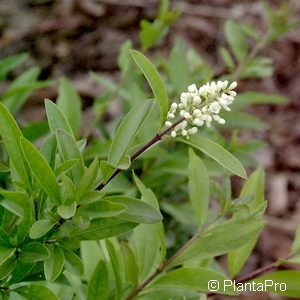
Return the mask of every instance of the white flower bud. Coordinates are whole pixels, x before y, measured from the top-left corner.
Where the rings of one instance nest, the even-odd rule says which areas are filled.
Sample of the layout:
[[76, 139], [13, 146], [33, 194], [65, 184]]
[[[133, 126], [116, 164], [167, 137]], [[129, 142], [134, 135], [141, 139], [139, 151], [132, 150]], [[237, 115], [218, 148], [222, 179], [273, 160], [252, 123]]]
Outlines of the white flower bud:
[[204, 123], [204, 121], [199, 119], [200, 118], [195, 118], [193, 121], [193, 123], [197, 126], [202, 126]]
[[171, 133], [171, 135], [174, 139], [175, 138], [177, 134], [175, 130], [174, 129]]
[[218, 92], [222, 89], [223, 83], [222, 81], [218, 81], [217, 84], [216, 92], [217, 90]]
[[168, 121], [166, 121], [165, 124], [167, 127], [171, 127], [172, 126], [172, 122]]
[[183, 117], [184, 117], [184, 116], [186, 112], [185, 110], [180, 110], [180, 116]]
[[192, 134], [196, 134], [198, 132], [198, 128], [197, 127], [193, 127], [187, 131], [189, 132], [187, 133]]
[[181, 103], [179, 103], [178, 106], [179, 109], [181, 109], [185, 106]]
[[191, 93], [196, 93], [197, 92], [197, 88], [195, 84], [190, 85], [188, 87], [188, 91]]
[[227, 79], [226, 81], [223, 81], [222, 86], [222, 90], [225, 90], [227, 87], [228, 83]]
[[170, 110], [176, 110], [178, 105], [176, 104], [178, 103], [172, 103], [170, 108], [172, 109]]
[[212, 115], [212, 117], [215, 121], [219, 121], [220, 120], [220, 116], [218, 115]]
[[185, 112], [183, 117], [186, 119], [190, 119], [192, 117], [189, 112]]
[[225, 124], [225, 120], [222, 118], [220, 118], [217, 122], [220, 124]]
[[234, 91], [230, 91], [228, 92], [230, 96], [234, 97], [238, 94]]
[[184, 120], [181, 124], [181, 129], [184, 130], [187, 126], [188, 124], [186, 120]]
[[201, 102], [201, 98], [198, 96], [194, 96], [193, 99], [194, 104], [200, 104]]
[[183, 135], [181, 136], [187, 136], [188, 133], [187, 130], [182, 130], [181, 134]]
[[171, 119], [175, 118], [175, 115], [174, 114], [169, 112], [167, 116], [169, 116], [167, 117]]
[[235, 88], [236, 88], [237, 84], [237, 82], [235, 81], [233, 82], [232, 82], [228, 88], [230, 90], [231, 90]]

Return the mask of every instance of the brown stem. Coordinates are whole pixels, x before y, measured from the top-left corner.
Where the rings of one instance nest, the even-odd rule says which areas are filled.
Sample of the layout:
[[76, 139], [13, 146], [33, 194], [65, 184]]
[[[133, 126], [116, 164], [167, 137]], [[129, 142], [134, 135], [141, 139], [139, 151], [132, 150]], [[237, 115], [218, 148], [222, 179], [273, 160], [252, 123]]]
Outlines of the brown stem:
[[[183, 118], [182, 118], [177, 121], [170, 127], [169, 127], [157, 134], [146, 144], [135, 153], [131, 156], [131, 162], [152, 146], [160, 140], [166, 134], [173, 129], [185, 119]], [[97, 190], [102, 190], [115, 176], [119, 174], [122, 170], [118, 168], [114, 172], [108, 180], [107, 182], [100, 184], [97, 188]]]

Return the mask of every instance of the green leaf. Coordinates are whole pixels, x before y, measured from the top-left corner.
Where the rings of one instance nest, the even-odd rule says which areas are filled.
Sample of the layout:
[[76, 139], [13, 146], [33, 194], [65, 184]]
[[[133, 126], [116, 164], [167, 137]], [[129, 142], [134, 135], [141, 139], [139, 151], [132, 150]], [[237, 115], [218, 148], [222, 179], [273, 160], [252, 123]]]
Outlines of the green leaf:
[[300, 250], [300, 225], [298, 225], [296, 231], [293, 243], [291, 249], [291, 254], [294, 254]]
[[74, 216], [76, 212], [76, 209], [77, 205], [75, 201], [73, 203], [69, 204], [64, 204], [59, 206], [57, 210], [58, 213], [60, 217], [62, 217], [64, 219], [68, 219]]
[[15, 254], [15, 250], [17, 249], [11, 247], [9, 248], [4, 247], [0, 246], [0, 266], [11, 257]]
[[25, 103], [31, 92], [30, 90], [20, 91], [17, 93], [13, 95], [8, 96], [8, 94], [12, 91], [16, 89], [22, 88], [22, 86], [26, 86], [26, 85], [34, 83], [37, 79], [41, 71], [42, 70], [38, 67], [33, 67], [28, 70], [27, 70], [15, 79], [9, 87], [5, 94], [3, 96], [3, 100], [2, 100], [4, 104], [13, 115], [15, 115], [21, 108], [24, 103]]
[[9, 72], [22, 63], [28, 58], [28, 54], [26, 53], [20, 53], [20, 54], [9, 56], [4, 58], [0, 60], [0, 80], [4, 80]]
[[13, 288], [13, 292], [17, 293], [27, 300], [58, 300], [57, 296], [49, 289], [45, 286], [44, 285], [30, 284], [31, 285], [21, 286], [14, 289]]
[[56, 160], [57, 144], [56, 136], [53, 134], [51, 134], [45, 141], [42, 145], [40, 149], [40, 152], [45, 158], [51, 168], [54, 169], [55, 164]]
[[0, 173], [6, 173], [10, 171], [10, 167], [8, 166], [7, 166], [1, 162], [0, 163]]
[[116, 236], [123, 233], [127, 232], [137, 226], [137, 224], [132, 222], [127, 222], [119, 219], [115, 217], [109, 218], [98, 218], [91, 221], [89, 227], [84, 230], [77, 228], [70, 233], [70, 238], [74, 237], [80, 240], [98, 240], [107, 238], [112, 236]]
[[223, 294], [234, 295], [238, 294], [235, 290], [233, 286], [224, 286], [228, 278], [222, 274], [212, 270], [200, 267], [198, 268], [181, 268], [171, 272], [161, 277], [152, 284], [150, 288], [162, 287], [172, 289], [174, 288], [195, 290], [203, 292], [212, 292], [209, 288], [209, 282], [212, 280], [219, 282], [219, 287], [216, 292], [219, 294]]
[[2, 137], [5, 146], [9, 156], [12, 161], [19, 176], [25, 186], [29, 188], [30, 186], [27, 171], [23, 157], [22, 151], [20, 143], [20, 138], [22, 134], [16, 122], [5, 106], [0, 102], [0, 134]]
[[[108, 157], [108, 161], [109, 163], [118, 167], [122, 167], [121, 162], [123, 162], [124, 157], [127, 153], [129, 147], [148, 115], [151, 109], [153, 104], [153, 100], [146, 100], [148, 101], [143, 101], [131, 109], [122, 121], [116, 133], [109, 150]], [[125, 168], [129, 168], [126, 165]]]
[[32, 122], [27, 125], [21, 129], [22, 133], [24, 137], [32, 142], [46, 135], [49, 131], [49, 126], [47, 121], [39, 121], [37, 122]]
[[261, 283], [264, 288], [264, 291], [281, 294], [286, 296], [295, 298], [299, 299], [300, 295], [300, 284], [299, 286], [300, 278], [300, 272], [292, 270], [288, 270], [284, 271], [277, 271], [270, 274], [264, 275], [257, 278], [250, 282], [255, 282], [257, 287]]
[[122, 72], [123, 76], [129, 70], [131, 63], [130, 54], [129, 56], [129, 51], [132, 47], [132, 41], [130, 40], [126, 40], [122, 45], [120, 51], [120, 53], [118, 57], [118, 65]]
[[23, 138], [21, 138], [21, 143], [25, 157], [30, 168], [32, 173], [35, 177], [41, 187], [48, 195], [50, 199], [53, 203], [57, 204], [61, 203], [60, 189], [53, 172], [48, 163], [44, 157], [30, 142]]
[[247, 178], [246, 172], [241, 163], [229, 152], [218, 144], [206, 138], [198, 136], [191, 136], [189, 140], [183, 139], [179, 139], [179, 141], [187, 144], [194, 147], [202, 152], [217, 162], [222, 166], [233, 173], [243, 178]]
[[20, 254], [20, 260], [24, 262], [33, 263], [33, 262], [42, 261], [46, 259], [48, 259], [50, 254], [48, 250], [42, 243], [36, 242], [32, 242], [24, 246], [22, 249], [22, 251]]
[[9, 236], [7, 232], [2, 228], [0, 226], [0, 247], [8, 248], [12, 246], [11, 245], [9, 241]]
[[61, 109], [66, 117], [72, 129], [74, 135], [76, 138], [79, 134], [79, 132], [81, 124], [81, 100], [79, 95], [76, 91], [73, 86], [67, 79], [63, 78], [61, 78], [59, 87], [59, 91], [58, 95], [57, 104]]
[[65, 262], [65, 268], [71, 272], [73, 274], [77, 275], [78, 277], [82, 275], [84, 271], [83, 263], [82, 262], [79, 256], [78, 256], [72, 251], [65, 248], [62, 248], [63, 252], [64, 252]]
[[56, 177], [57, 177], [62, 174], [65, 173], [66, 173], [72, 169], [74, 165], [78, 162], [78, 159], [70, 159], [72, 160], [68, 160], [63, 162], [59, 165], [57, 167], [54, 172]]
[[8, 275], [12, 273], [12, 272], [15, 268], [17, 263], [15, 256], [13, 256], [6, 260], [1, 264], [0, 265], [0, 280], [2, 280], [8, 276]]
[[109, 276], [107, 267], [104, 261], [100, 260], [97, 265], [89, 281], [88, 286], [88, 291], [87, 300], [107, 300], [109, 296]]
[[95, 217], [110, 217], [118, 215], [125, 211], [127, 209], [126, 205], [122, 204], [114, 203], [110, 201], [103, 200], [102, 199], [98, 201], [97, 201], [87, 204], [81, 206], [77, 209], [77, 213], [76, 214], [80, 216]]
[[248, 54], [248, 50], [246, 42], [244, 36], [244, 34], [241, 28], [237, 23], [232, 20], [227, 20], [225, 23], [224, 27], [224, 31], [226, 39], [234, 55], [237, 59], [240, 63], [241, 62], [246, 58]]
[[76, 164], [69, 173], [73, 183], [78, 184], [80, 181], [84, 173], [84, 164], [82, 156], [80, 151], [73, 137], [67, 132], [63, 130], [59, 129], [58, 129], [56, 133], [58, 143], [58, 147], [60, 155], [61, 156], [63, 161], [67, 161], [73, 159], [77, 159], [78, 161]]
[[50, 129], [53, 134], [55, 134], [57, 129], [62, 129], [64, 130], [73, 136], [73, 132], [72, 129], [65, 116], [61, 109], [54, 103], [50, 100], [46, 99], [45, 101], [45, 105], [47, 117]]
[[197, 217], [199, 227], [201, 227], [204, 223], [206, 221], [209, 201], [209, 180], [208, 173], [205, 166], [200, 158], [190, 149], [189, 154], [190, 159], [188, 169], [188, 173], [189, 183], [188, 185], [189, 189], [189, 193], [190, 199]]
[[259, 92], [251, 91], [250, 92], [240, 93], [237, 96], [235, 101], [232, 106], [235, 110], [237, 108], [239, 109], [244, 108], [251, 105], [260, 104], [283, 104], [288, 102], [288, 98], [284, 96], [276, 94], [268, 94]]
[[130, 53], [136, 63], [142, 71], [146, 78], [148, 82], [157, 101], [157, 104], [160, 110], [160, 116], [161, 126], [164, 122], [168, 111], [169, 102], [168, 104], [168, 97], [165, 85], [158, 72], [152, 63], [141, 53], [135, 50], [130, 50]]
[[226, 48], [222, 47], [219, 50], [219, 54], [227, 68], [228, 68], [229, 71], [232, 71], [234, 69], [235, 65], [232, 57], [230, 53]]
[[169, 63], [168, 62], [170, 80], [174, 85], [178, 93], [180, 93], [183, 91], [187, 90], [187, 88], [191, 81], [189, 67], [187, 59], [186, 47], [184, 41], [180, 39], [176, 39], [175, 44], [171, 51]]
[[26, 204], [28, 200], [28, 195], [23, 192], [15, 192], [4, 190], [0, 190], [0, 196], [1, 194], [4, 198], [0, 200], [0, 204], [8, 210], [20, 217], [24, 217], [24, 212], [27, 208]]
[[56, 245], [49, 245], [48, 248], [50, 255], [50, 257], [44, 261], [44, 269], [45, 277], [47, 281], [54, 281], [61, 273], [62, 272], [65, 261], [64, 253], [60, 247]]
[[100, 166], [98, 157], [96, 157], [90, 165], [88, 169], [86, 169], [82, 178], [77, 188], [77, 199], [79, 199], [87, 193], [94, 187], [97, 177]]
[[104, 197], [103, 200], [111, 201], [111, 202], [125, 205], [127, 208], [127, 210], [119, 215], [118, 218], [129, 221], [133, 222], [142, 223], [149, 223], [149, 224], [158, 222], [158, 221], [162, 220], [162, 216], [159, 211], [154, 208], [150, 205], [138, 199], [122, 196], [111, 196], [107, 197]]
[[251, 217], [243, 219], [230, 220], [225, 223], [216, 226], [212, 228], [208, 231], [201, 237], [200, 237], [189, 246], [175, 261], [173, 265], [179, 264], [195, 256], [199, 258], [205, 258], [218, 256], [229, 252], [240, 247], [251, 240], [258, 232], [260, 232], [265, 223], [259, 219]]
[[273, 64], [273, 60], [268, 57], [257, 57], [253, 59], [253, 60], [246, 64], [246, 65], [243, 69], [240, 76], [241, 79], [257, 78], [261, 78], [270, 77], [273, 73], [274, 69]]
[[29, 235], [31, 239], [36, 239], [44, 235], [52, 229], [56, 222], [52, 220], [48, 219], [43, 219], [36, 221], [32, 226], [30, 230]]

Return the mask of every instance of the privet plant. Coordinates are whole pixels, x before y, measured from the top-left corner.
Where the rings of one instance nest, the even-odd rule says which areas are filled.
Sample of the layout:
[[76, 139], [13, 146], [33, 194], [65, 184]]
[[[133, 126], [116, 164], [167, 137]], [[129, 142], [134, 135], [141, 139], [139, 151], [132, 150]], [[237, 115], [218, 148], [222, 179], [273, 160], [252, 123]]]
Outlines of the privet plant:
[[[262, 94], [254, 91], [237, 94], [237, 82], [249, 78], [263, 78], [272, 74], [272, 59], [258, 55], [264, 47], [293, 27], [284, 8], [277, 13], [266, 6], [269, 19], [269, 29], [262, 36], [250, 26], [229, 20], [225, 24], [225, 35], [230, 49], [220, 48], [220, 54], [229, 71], [222, 76], [216, 76], [211, 68], [194, 49], [186, 48], [183, 41], [177, 40], [168, 59], [158, 57], [152, 62], [139, 51], [131, 50], [131, 42], [127, 41], [122, 47], [119, 59], [121, 78], [118, 85], [99, 74], [92, 73], [93, 78], [107, 88], [107, 92], [94, 100], [93, 109], [95, 115], [84, 135], [79, 132], [82, 124], [81, 100], [69, 81], [63, 78], [59, 81], [59, 93], [56, 104], [49, 100], [44, 101], [48, 121], [18, 125], [14, 118], [33, 90], [53, 83], [38, 80], [39, 68], [34, 68], [24, 72], [12, 83], [1, 99], [0, 108], [1, 159], [0, 240], [0, 299], [76, 299], [101, 300], [204, 299], [212, 295], [208, 285], [209, 280], [216, 280], [221, 284], [216, 293], [237, 295], [238, 291], [233, 286], [224, 288], [223, 280], [236, 279], [236, 283], [253, 282], [260, 283], [267, 279], [287, 284], [286, 292], [267, 287], [268, 292], [279, 292], [292, 297], [300, 297], [300, 271], [276, 269], [287, 262], [299, 263], [300, 233], [298, 229], [290, 255], [243, 277], [239, 274], [252, 251], [265, 224], [263, 214], [267, 206], [264, 197], [264, 171], [258, 167], [248, 178], [243, 166], [256, 166], [250, 152], [265, 145], [260, 141], [241, 142], [239, 138], [239, 130], [265, 130], [267, 126], [263, 121], [241, 110], [251, 104], [287, 102], [283, 96]], [[179, 16], [178, 12], [168, 10], [168, 2], [163, 0], [157, 19], [152, 23], [143, 20], [140, 36], [143, 50], [151, 48], [166, 34], [169, 25]], [[27, 58], [24, 54], [0, 60], [0, 74], [4, 80], [11, 70]], [[111, 100], [120, 98], [124, 116], [102, 123], [102, 116], [110, 110]], [[244, 184], [238, 197], [232, 198], [230, 178], [233, 174], [244, 179]], [[216, 258], [225, 254], [228, 268], [221, 267]], [[219, 131], [226, 129], [231, 138], [227, 141]], [[145, 89], [145, 77], [151, 89]], [[249, 50], [247, 42], [255, 45]]]

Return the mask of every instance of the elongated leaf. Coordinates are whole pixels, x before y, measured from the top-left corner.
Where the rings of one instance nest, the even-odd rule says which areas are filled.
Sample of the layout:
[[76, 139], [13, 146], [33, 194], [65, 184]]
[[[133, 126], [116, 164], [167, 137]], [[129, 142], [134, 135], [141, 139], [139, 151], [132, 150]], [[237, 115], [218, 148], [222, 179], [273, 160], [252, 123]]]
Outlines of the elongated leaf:
[[141, 53], [135, 50], [130, 50], [130, 54], [131, 54], [134, 60], [144, 74], [148, 82], [157, 101], [158, 106], [160, 110], [160, 120], [162, 125], [165, 120], [167, 114], [168, 108], [168, 97], [166, 89], [164, 84], [158, 72], [154, 66], [148, 58], [147, 58]]
[[103, 200], [111, 201], [111, 202], [120, 204], [124, 204], [127, 208], [128, 209], [117, 217], [128, 221], [140, 223], [155, 223], [163, 219], [159, 211], [154, 208], [148, 204], [138, 199], [122, 196], [110, 196], [108, 197], [104, 197]]
[[90, 165], [88, 169], [86, 169], [82, 178], [78, 186], [77, 191], [77, 199], [79, 199], [88, 192], [92, 189], [95, 183], [98, 173], [100, 167], [98, 157], [96, 157]]
[[187, 53], [185, 45], [183, 40], [179, 39], [176, 39], [175, 45], [172, 49], [170, 56], [170, 60], [168, 65], [169, 67], [169, 73], [170, 79], [175, 86], [178, 93], [180, 93], [186, 90], [191, 81], [189, 69], [189, 65], [187, 59]]
[[45, 141], [42, 145], [40, 149], [40, 152], [45, 158], [51, 168], [54, 169], [55, 164], [56, 160], [57, 143], [56, 136], [53, 134], [51, 134]]
[[37, 221], [32, 225], [32, 226], [29, 233], [31, 239], [36, 239], [44, 235], [52, 229], [55, 224], [55, 221], [48, 219], [42, 219]]
[[246, 42], [244, 36], [244, 34], [241, 28], [237, 23], [232, 20], [226, 20], [224, 28], [226, 39], [234, 55], [237, 59], [240, 62], [244, 60], [247, 56], [248, 54], [248, 50]]
[[46, 259], [48, 259], [50, 254], [48, 250], [42, 243], [36, 242], [32, 242], [28, 244], [23, 248], [22, 247], [22, 251], [20, 255], [20, 260], [24, 262], [33, 263], [33, 262], [42, 261]]
[[87, 300], [107, 300], [109, 295], [109, 278], [107, 266], [103, 260], [100, 260], [97, 265], [89, 281], [88, 286], [88, 293]]
[[116, 236], [123, 233], [127, 232], [137, 226], [137, 224], [132, 222], [127, 222], [119, 219], [115, 217], [109, 218], [99, 218], [92, 220], [88, 228], [84, 230], [77, 228], [70, 233], [70, 237], [75, 237], [81, 240], [98, 240], [107, 238], [112, 236]]
[[151, 285], [152, 288], [157, 287], [161, 287], [173, 289], [174, 288], [195, 290], [203, 292], [211, 292], [210, 286], [212, 288], [214, 287], [210, 284], [211, 280], [219, 282], [219, 288], [215, 291], [219, 294], [224, 294], [235, 295], [239, 293], [235, 290], [233, 285], [229, 286], [225, 285], [226, 281], [229, 281], [229, 278], [218, 272], [204, 268], [200, 267], [198, 268], [181, 268], [171, 272], [159, 278], [155, 283]]
[[225, 48], [221, 47], [219, 50], [219, 53], [224, 63], [229, 70], [233, 70], [233, 69], [235, 65], [232, 57], [229, 51]]
[[67, 161], [73, 159], [77, 159], [78, 161], [69, 173], [70, 173], [71, 178], [74, 183], [77, 184], [79, 183], [84, 173], [84, 164], [82, 156], [78, 147], [73, 137], [67, 132], [63, 130], [59, 129], [58, 129], [56, 133], [58, 143], [58, 147], [61, 158], [62, 157], [63, 161]]
[[74, 165], [78, 162], [78, 159], [70, 159], [72, 160], [68, 160], [63, 162], [56, 168], [54, 172], [56, 177], [57, 177], [63, 173], [65, 173], [71, 170]]
[[10, 248], [2, 247], [1, 245], [0, 250], [0, 266], [11, 257], [15, 254], [16, 249], [11, 247]]
[[109, 150], [108, 157], [108, 162], [116, 166], [120, 167], [122, 161], [127, 152], [128, 149], [133, 140], [146, 118], [152, 107], [153, 102], [152, 100], [148, 100], [140, 103], [130, 110], [129, 112], [122, 121], [117, 131]]
[[43, 155], [33, 146], [30, 142], [23, 138], [21, 138], [21, 142], [25, 157], [32, 172], [42, 188], [48, 195], [50, 199], [53, 203], [58, 204], [61, 202], [60, 189], [53, 172]]
[[206, 138], [198, 136], [191, 136], [189, 140], [183, 139], [179, 139], [179, 141], [185, 143], [198, 149], [211, 158], [217, 162], [225, 168], [235, 174], [243, 178], [248, 178], [245, 170], [239, 161], [229, 152], [218, 144]]
[[74, 136], [78, 137], [81, 124], [81, 100], [79, 95], [76, 91], [73, 86], [67, 79], [63, 78], [60, 81], [58, 97], [57, 101], [57, 105], [60, 107], [67, 119], [72, 129]]
[[188, 168], [189, 188], [189, 194], [194, 210], [196, 214], [199, 226], [203, 225], [207, 217], [207, 213], [209, 201], [209, 180], [208, 173], [201, 159], [195, 155], [195, 154], [190, 148], [190, 159]]
[[127, 209], [126, 205], [117, 203], [114, 203], [110, 201], [104, 200], [100, 199], [102, 200], [97, 201], [84, 205], [83, 205], [77, 209], [77, 215], [83, 216], [94, 217], [110, 217], [118, 215], [125, 211]]
[[73, 136], [73, 132], [72, 129], [65, 116], [61, 109], [54, 103], [50, 100], [46, 99], [45, 101], [45, 105], [47, 117], [49, 124], [50, 129], [53, 134], [55, 134], [57, 129], [62, 129], [64, 130]]
[[56, 245], [49, 245], [48, 248], [50, 254], [49, 258], [44, 261], [44, 269], [45, 277], [47, 281], [54, 281], [61, 273], [62, 272], [65, 261], [64, 253], [60, 247]]
[[10, 112], [14, 115], [18, 112], [29, 96], [31, 92], [30, 90], [20, 91], [17, 94], [7, 97], [6, 94], [25, 85], [31, 84], [35, 82], [37, 79], [41, 71], [41, 69], [37, 67], [33, 67], [23, 73], [13, 81], [9, 88], [6, 92], [3, 97], [3, 102]]
[[235, 221], [231, 220], [224, 224], [219, 225], [213, 228], [209, 231], [203, 236], [199, 238], [182, 253], [175, 261], [174, 265], [181, 263], [187, 259], [196, 256], [199, 258], [205, 258], [212, 257], [227, 253], [235, 249], [239, 248], [243, 245], [248, 242], [261, 230], [265, 223], [259, 219], [252, 218], [250, 220], [249, 218], [243, 219], [238, 219]]
[[269, 274], [261, 276], [253, 280], [252, 282], [255, 282], [257, 286], [260, 284], [265, 287], [264, 291], [281, 294], [286, 296], [295, 298], [300, 299], [300, 284], [299, 286], [300, 278], [300, 272], [293, 270], [285, 270], [283, 271], [279, 271]]
[[49, 289], [45, 286], [43, 285], [32, 284], [24, 286], [23, 286], [13, 289], [13, 291], [19, 294], [24, 298], [28, 300], [58, 300], [57, 296]]
[[4, 80], [6, 77], [9, 71], [13, 70], [16, 67], [23, 62], [28, 58], [28, 54], [26, 53], [19, 53], [19, 54], [6, 57], [0, 60], [0, 80]]
[[68, 204], [64, 204], [59, 206], [57, 210], [58, 213], [60, 217], [65, 218], [63, 219], [68, 219], [74, 216], [76, 212], [76, 209], [77, 205], [75, 201], [71, 202], [73, 203]]
[[20, 217], [24, 217], [24, 212], [27, 208], [26, 203], [27, 205], [28, 196], [23, 192], [15, 192], [3, 190], [0, 190], [0, 196], [1, 194], [4, 198], [0, 200], [0, 204], [7, 209], [15, 214]]
[[1, 135], [8, 153], [10, 158], [11, 159], [20, 178], [25, 186], [29, 188], [30, 187], [27, 173], [20, 143], [20, 138], [22, 135], [20, 130], [16, 122], [5, 106], [0, 102], [0, 135]]
[[83, 264], [79, 256], [78, 256], [72, 251], [68, 249], [64, 248], [62, 248], [63, 252], [64, 252], [65, 262], [65, 268], [71, 272], [73, 274], [80, 276], [83, 274], [84, 270]]
[[3, 262], [0, 266], [0, 280], [2, 280], [12, 273], [12, 271], [15, 269], [17, 262], [16, 258], [17, 257], [13, 256]]

